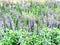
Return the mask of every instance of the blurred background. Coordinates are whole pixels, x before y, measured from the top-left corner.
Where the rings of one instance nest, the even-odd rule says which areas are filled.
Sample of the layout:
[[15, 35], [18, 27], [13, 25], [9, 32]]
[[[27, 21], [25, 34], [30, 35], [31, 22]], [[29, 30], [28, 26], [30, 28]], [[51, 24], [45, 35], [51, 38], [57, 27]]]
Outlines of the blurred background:
[[[0, 1], [0, 27], [5, 27], [3, 25], [6, 25], [6, 28], [8, 28], [10, 26], [11, 27], [12, 24], [12, 28], [15, 29], [16, 26], [16, 23], [17, 23], [18, 27], [20, 28], [20, 27], [23, 27], [24, 26], [24, 28], [30, 28], [31, 26], [30, 26], [30, 23], [31, 21], [30, 20], [34, 20], [33, 22], [34, 22], [34, 24], [32, 23], [32, 25], [34, 25], [35, 28], [37, 28], [37, 22], [39, 26], [38, 27], [40, 27], [41, 24], [41, 27], [48, 27], [48, 28], [52, 28], [53, 29], [54, 27], [60, 28], [60, 1], [57, 0], [43, 0], [41, 1], [41, 0], [2, 0]], [[17, 20], [19, 21], [17, 22]], [[21, 25], [20, 23], [22, 23]], [[4, 23], [5, 20], [5, 23]], [[19, 27], [19, 26], [21, 26]], [[6, 24], [5, 23], [6, 23]], [[11, 24], [10, 24], [11, 23]]]
[[0, 45], [60, 45], [60, 1], [58, 0], [0, 0]]

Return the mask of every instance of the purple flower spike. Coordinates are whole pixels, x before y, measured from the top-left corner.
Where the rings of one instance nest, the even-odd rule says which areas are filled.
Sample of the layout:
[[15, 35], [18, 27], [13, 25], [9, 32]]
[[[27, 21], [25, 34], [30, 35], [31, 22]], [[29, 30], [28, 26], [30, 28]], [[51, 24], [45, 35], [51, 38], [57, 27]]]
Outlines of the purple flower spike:
[[28, 3], [25, 5], [29, 8], [31, 4], [29, 3]]
[[33, 33], [34, 27], [34, 20], [32, 19], [30, 19], [29, 24], [29, 28]]
[[0, 26], [2, 26], [3, 22], [1, 17], [0, 20]]
[[59, 16], [58, 21], [60, 21], [60, 17]]
[[34, 27], [34, 20], [32, 18], [30, 21], [30, 27]]

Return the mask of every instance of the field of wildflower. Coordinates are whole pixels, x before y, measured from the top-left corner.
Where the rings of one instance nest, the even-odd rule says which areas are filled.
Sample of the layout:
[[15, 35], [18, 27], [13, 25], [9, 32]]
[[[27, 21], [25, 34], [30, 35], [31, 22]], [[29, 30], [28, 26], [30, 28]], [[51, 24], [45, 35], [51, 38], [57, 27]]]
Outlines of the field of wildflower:
[[0, 45], [60, 45], [60, 1], [56, 1], [56, 0], [55, 1], [51, 0], [47, 1], [49, 0], [41, 0], [43, 1], [37, 0], [2, 0], [4, 1], [0, 1]]

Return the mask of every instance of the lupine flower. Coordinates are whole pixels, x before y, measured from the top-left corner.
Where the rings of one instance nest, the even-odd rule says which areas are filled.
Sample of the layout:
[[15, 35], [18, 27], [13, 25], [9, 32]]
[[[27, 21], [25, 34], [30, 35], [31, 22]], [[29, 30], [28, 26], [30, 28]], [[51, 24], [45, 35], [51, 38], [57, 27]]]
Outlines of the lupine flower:
[[3, 19], [4, 28], [4, 32], [6, 32], [6, 27], [5, 16]]
[[10, 4], [14, 1], [11, 0], [9, 1], [10, 0], [3, 0], [3, 2]]
[[20, 24], [23, 28], [24, 25], [23, 20], [22, 22], [21, 20]]
[[49, 24], [53, 24], [54, 18], [54, 16], [52, 15], [49, 20]]
[[15, 12], [12, 10], [10, 10], [10, 13], [13, 14]]
[[56, 0], [46, 0], [46, 2], [56, 2]]
[[59, 2], [58, 0], [57, 5], [60, 6], [60, 1]]
[[17, 31], [19, 27], [18, 26], [19, 18], [22, 16], [18, 15], [20, 16], [17, 16], [16, 21], [15, 28]]
[[10, 15], [5, 15], [8, 17], [5, 17], [9, 20], [6, 20], [6, 25], [9, 27], [11, 27], [9, 28], [14, 30], [15, 27], [12, 19]]
[[34, 20], [32, 18], [30, 21], [30, 27], [33, 27], [34, 25]]
[[54, 22], [54, 18], [53, 14], [50, 18], [49, 16], [49, 25], [52, 29], [53, 27]]
[[29, 24], [29, 26], [32, 32], [33, 32], [34, 24], [34, 20], [32, 19], [30, 19]]
[[29, 3], [28, 3], [25, 5], [29, 8], [31, 4]]
[[19, 19], [21, 16], [22, 15], [18, 15], [17, 18]]
[[52, 15], [54, 14], [54, 11], [50, 9], [48, 12], [51, 16]]
[[24, 3], [25, 5], [25, 1], [20, 1], [22, 2], [17, 2], [19, 3], [21, 7], [20, 6], [21, 9], [25, 8], [24, 5], [25, 7]]
[[59, 28], [60, 30], [60, 21], [58, 21], [57, 24], [57, 28]]
[[58, 21], [60, 21], [60, 17], [58, 17]]
[[0, 27], [2, 27], [3, 21], [1, 17], [0, 20]]

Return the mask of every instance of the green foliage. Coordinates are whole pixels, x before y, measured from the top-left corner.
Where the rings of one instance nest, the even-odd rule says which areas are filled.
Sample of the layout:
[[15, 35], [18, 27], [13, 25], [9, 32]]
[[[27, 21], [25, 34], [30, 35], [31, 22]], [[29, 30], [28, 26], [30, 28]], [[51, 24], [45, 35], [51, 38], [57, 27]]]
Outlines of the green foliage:
[[[22, 45], [22, 44], [25, 45], [60, 45], [60, 30], [56, 28], [52, 29], [45, 28], [41, 30], [40, 31], [38, 35], [37, 35], [33, 33], [33, 35], [29, 34], [30, 32], [19, 30], [21, 31], [15, 31], [17, 30], [14, 31], [10, 30], [10, 31], [6, 33], [4, 37], [0, 42], [1, 45], [19, 45], [17, 44]], [[51, 30], [52, 30], [52, 31], [51, 32]]]
[[2, 44], [3, 45], [17, 45], [17, 44], [19, 40], [19, 35], [17, 31], [14, 31], [10, 30], [10, 31], [6, 33], [3, 39], [1, 40]]

